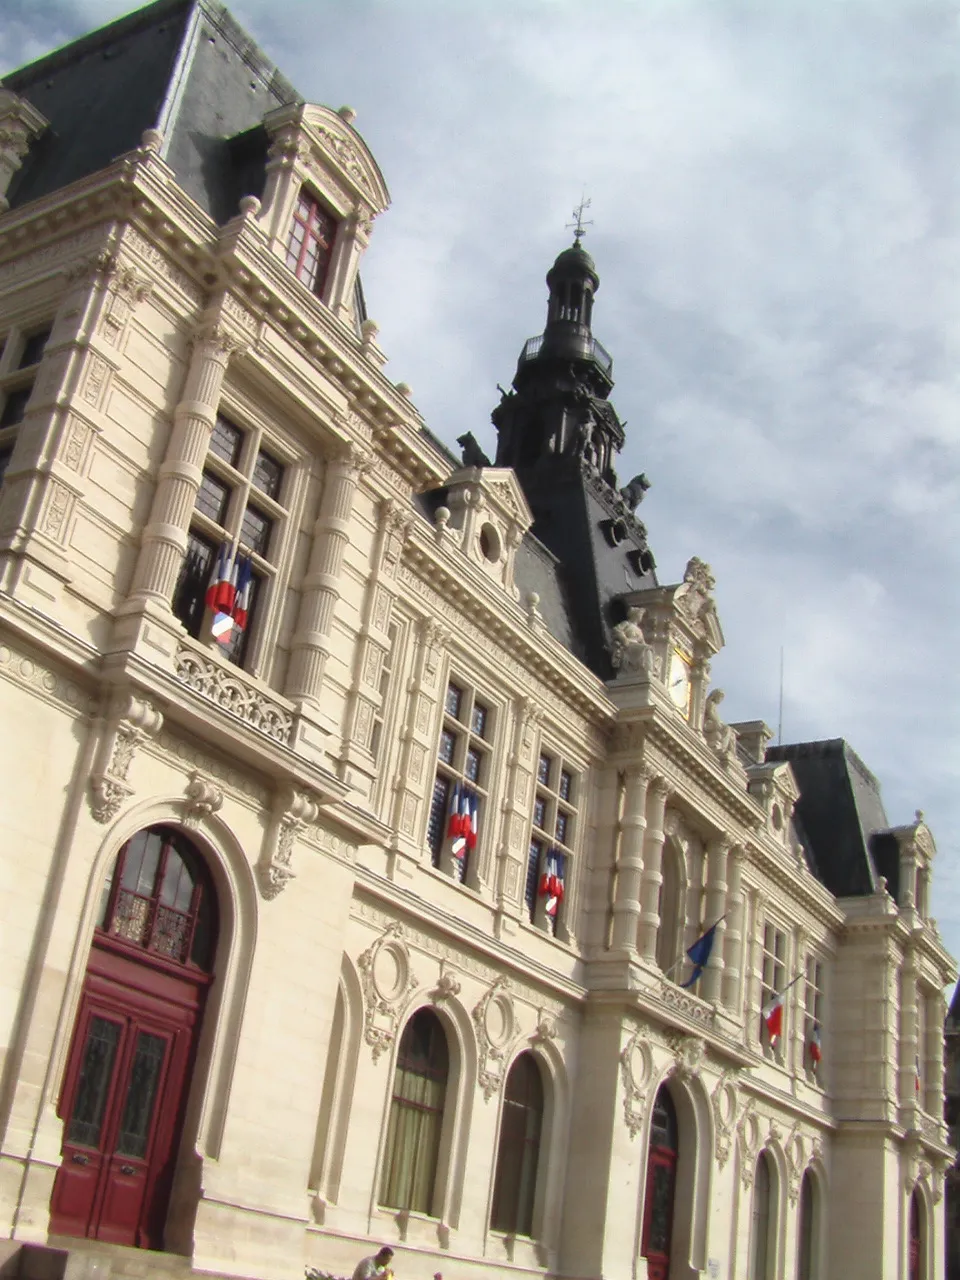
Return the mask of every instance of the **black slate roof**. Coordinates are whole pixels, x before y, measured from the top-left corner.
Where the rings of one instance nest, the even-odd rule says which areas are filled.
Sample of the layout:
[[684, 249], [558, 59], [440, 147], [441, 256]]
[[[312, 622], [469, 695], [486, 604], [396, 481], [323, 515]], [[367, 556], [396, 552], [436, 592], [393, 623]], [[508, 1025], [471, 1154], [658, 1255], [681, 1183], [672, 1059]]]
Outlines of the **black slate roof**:
[[800, 792], [796, 813], [811, 868], [828, 890], [837, 897], [866, 895], [874, 891], [877, 873], [871, 853], [871, 842], [876, 833], [886, 832], [889, 826], [880, 794], [879, 784], [850, 746], [842, 739], [767, 747], [766, 761], [787, 761], [791, 764]]
[[165, 135], [165, 156], [183, 189], [220, 224], [235, 214], [241, 194], [262, 194], [267, 141], [260, 124], [265, 113], [302, 98], [217, 0], [159, 0], [6, 76], [1, 83], [33, 104], [50, 121], [50, 127], [31, 151], [11, 184], [9, 199], [14, 208], [91, 174], [139, 145], [144, 129], [161, 128]]

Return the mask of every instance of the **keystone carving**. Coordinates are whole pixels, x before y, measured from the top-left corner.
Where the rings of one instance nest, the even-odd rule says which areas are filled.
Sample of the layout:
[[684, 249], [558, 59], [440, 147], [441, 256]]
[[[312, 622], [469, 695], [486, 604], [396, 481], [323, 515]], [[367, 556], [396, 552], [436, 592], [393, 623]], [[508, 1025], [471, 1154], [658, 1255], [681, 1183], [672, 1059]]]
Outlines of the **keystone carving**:
[[271, 900], [278, 896], [295, 874], [291, 864], [296, 839], [306, 827], [316, 821], [320, 807], [316, 797], [289, 787], [279, 792], [275, 801], [271, 825], [264, 851], [258, 870], [261, 892], [265, 899]]
[[183, 820], [186, 827], [195, 828], [205, 819], [221, 809], [223, 802], [223, 792], [219, 785], [195, 770], [190, 772], [185, 790], [185, 798], [183, 802]]
[[433, 1003], [438, 1004], [448, 999], [452, 999], [459, 995], [461, 990], [461, 985], [453, 972], [446, 969], [445, 961], [441, 961], [440, 973], [436, 985], [430, 994]]
[[139, 747], [145, 740], [155, 737], [163, 726], [163, 716], [154, 704], [131, 694], [120, 694], [110, 703], [104, 721], [104, 731], [99, 744], [90, 781], [90, 802], [92, 815], [97, 822], [106, 823], [112, 821], [125, 801], [135, 793], [129, 778], [129, 770]]
[[702, 1038], [675, 1031], [668, 1031], [666, 1035], [667, 1044], [674, 1056], [675, 1066], [672, 1073], [685, 1080], [693, 1079], [698, 1076], [706, 1055], [706, 1045]]

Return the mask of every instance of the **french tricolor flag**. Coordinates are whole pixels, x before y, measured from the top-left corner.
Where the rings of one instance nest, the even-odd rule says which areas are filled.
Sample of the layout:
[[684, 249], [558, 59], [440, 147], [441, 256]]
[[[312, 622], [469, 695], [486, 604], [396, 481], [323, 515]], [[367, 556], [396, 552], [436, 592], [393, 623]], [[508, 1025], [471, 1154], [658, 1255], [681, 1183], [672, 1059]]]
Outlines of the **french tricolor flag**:
[[237, 569], [235, 557], [229, 544], [225, 542], [220, 546], [207, 592], [205, 602], [208, 609], [215, 613], [231, 614], [236, 594], [236, 577]]
[[458, 782], [454, 786], [449, 809], [447, 832], [447, 837], [451, 842], [451, 853], [458, 858], [462, 858], [468, 850], [475, 848], [478, 834], [478, 803], [476, 795], [464, 785]]
[[245, 556], [240, 561], [236, 576], [236, 591], [232, 611], [233, 622], [239, 631], [244, 632], [248, 620], [251, 601], [253, 576], [252, 563], [249, 556]]
[[546, 914], [552, 918], [556, 917], [564, 896], [564, 856], [555, 850], [551, 850], [546, 859], [539, 889], [540, 896], [546, 898], [545, 907]]

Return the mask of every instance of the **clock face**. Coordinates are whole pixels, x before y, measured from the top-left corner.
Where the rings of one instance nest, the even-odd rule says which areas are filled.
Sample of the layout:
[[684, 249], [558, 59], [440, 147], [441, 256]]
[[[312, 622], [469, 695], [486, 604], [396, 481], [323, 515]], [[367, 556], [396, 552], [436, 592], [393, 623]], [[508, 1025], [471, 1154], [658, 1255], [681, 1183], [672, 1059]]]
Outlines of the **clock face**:
[[673, 703], [686, 714], [689, 708], [690, 692], [690, 667], [689, 660], [678, 650], [674, 650], [671, 659], [668, 681], [668, 692]]

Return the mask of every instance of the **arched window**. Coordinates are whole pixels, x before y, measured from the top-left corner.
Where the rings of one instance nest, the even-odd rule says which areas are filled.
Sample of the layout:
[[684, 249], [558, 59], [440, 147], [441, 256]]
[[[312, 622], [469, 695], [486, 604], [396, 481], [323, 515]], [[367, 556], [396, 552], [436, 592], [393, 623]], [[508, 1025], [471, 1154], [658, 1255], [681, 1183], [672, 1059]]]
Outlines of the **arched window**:
[[761, 1152], [757, 1162], [754, 1186], [751, 1239], [751, 1257], [750, 1280], [767, 1280], [771, 1272], [771, 1253], [770, 1245], [771, 1225], [771, 1182], [770, 1159], [765, 1152]]
[[[680, 955], [682, 935], [679, 928], [681, 891], [681, 878], [677, 851], [668, 843], [663, 847], [661, 867], [662, 878], [659, 896], [659, 925], [656, 947], [656, 959], [661, 970], [666, 973], [675, 965]], [[678, 971], [673, 974], [679, 980]]]
[[915, 1188], [911, 1197], [909, 1219], [908, 1270], [909, 1280], [921, 1280], [925, 1273], [922, 1205], [919, 1193]]
[[815, 1273], [814, 1264], [816, 1232], [815, 1227], [815, 1190], [811, 1174], [807, 1171], [803, 1177], [800, 1190], [798, 1236], [799, 1240], [797, 1276], [799, 1280], [814, 1280]]
[[428, 1009], [420, 1009], [408, 1022], [400, 1042], [396, 1067], [379, 1201], [385, 1206], [427, 1214], [432, 1212], [449, 1067], [449, 1055], [445, 1033], [437, 1015]]
[[652, 1115], [644, 1209], [643, 1238], [642, 1254], [647, 1258], [647, 1273], [649, 1280], [665, 1280], [669, 1273], [674, 1197], [678, 1148], [678, 1127], [674, 1104], [667, 1088], [661, 1086], [656, 1097]]
[[541, 1074], [534, 1056], [525, 1051], [515, 1061], [507, 1077], [501, 1123], [491, 1219], [491, 1225], [495, 1230], [529, 1236], [533, 1230], [533, 1215], [543, 1115], [544, 1098]]
[[160, 827], [139, 831], [122, 849], [103, 890], [97, 926], [106, 934], [166, 960], [207, 970], [211, 967], [216, 930], [215, 898], [203, 863], [186, 838], [170, 829]]

